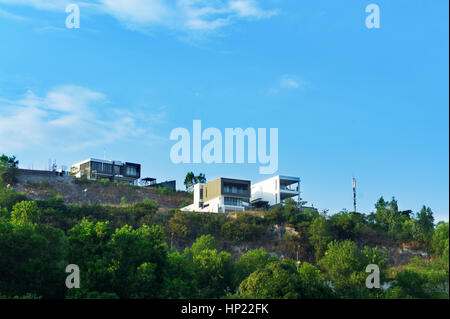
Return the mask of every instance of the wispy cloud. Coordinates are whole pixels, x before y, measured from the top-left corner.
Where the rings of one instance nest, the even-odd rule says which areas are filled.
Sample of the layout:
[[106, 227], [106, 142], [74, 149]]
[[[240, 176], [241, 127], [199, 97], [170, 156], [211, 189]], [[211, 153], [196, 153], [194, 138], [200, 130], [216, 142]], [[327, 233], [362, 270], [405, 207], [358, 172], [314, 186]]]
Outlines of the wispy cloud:
[[[145, 33], [151, 32], [156, 28], [162, 28], [184, 34], [210, 34], [234, 23], [240, 20], [252, 20], [267, 19], [278, 14], [278, 9], [263, 9], [257, 0], [180, 0], [174, 1], [152, 0], [97, 0], [89, 2], [81, 2], [80, 5], [88, 8], [90, 14], [106, 14], [116, 18], [125, 28], [141, 31]], [[19, 5], [28, 5], [40, 10], [63, 11], [69, 1], [63, 0], [0, 0], [0, 3]]]
[[12, 20], [22, 21], [26, 21], [27, 19], [24, 17], [17, 15], [14, 14], [0, 8], [0, 17], [1, 17]]
[[67, 0], [0, 0], [0, 3], [2, 3], [14, 5], [24, 5], [33, 7], [37, 9], [44, 10], [64, 10], [66, 5], [71, 2]]
[[118, 108], [113, 108], [104, 94], [87, 88], [71, 85], [67, 85], [54, 88], [42, 97], [31, 91], [27, 92], [22, 98], [13, 101], [0, 99], [0, 149], [4, 150], [13, 151], [20, 149], [48, 149], [77, 150], [93, 146], [102, 145], [124, 140], [131, 137], [157, 136], [148, 131], [147, 126], [151, 121], [147, 119], [143, 120], [130, 113], [124, 113]]
[[290, 75], [282, 75], [278, 80], [275, 86], [269, 88], [268, 93], [270, 95], [274, 95], [278, 94], [281, 90], [285, 89], [294, 90], [301, 90], [305, 88], [305, 87], [309, 85], [310, 84], [298, 76]]
[[260, 19], [269, 18], [273, 16], [278, 14], [279, 11], [277, 9], [273, 10], [263, 10], [257, 5], [255, 1], [249, 0], [241, 0], [237, 1], [230, 1], [229, 4], [230, 8], [237, 13], [241, 17], [247, 17]]

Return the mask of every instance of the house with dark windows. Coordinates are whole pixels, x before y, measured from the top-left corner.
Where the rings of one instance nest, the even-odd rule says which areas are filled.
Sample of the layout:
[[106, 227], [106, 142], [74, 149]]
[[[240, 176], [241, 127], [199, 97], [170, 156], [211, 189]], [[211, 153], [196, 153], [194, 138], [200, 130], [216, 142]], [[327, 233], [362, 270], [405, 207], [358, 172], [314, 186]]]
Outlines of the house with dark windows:
[[141, 175], [141, 165], [139, 164], [127, 162], [104, 160], [90, 158], [81, 162], [71, 165], [71, 173], [78, 178], [86, 178], [92, 180], [108, 179], [113, 182], [122, 182], [132, 184], [136, 184]]
[[199, 183], [194, 185], [194, 197], [193, 204], [182, 208], [181, 211], [214, 212], [216, 213], [225, 212], [244, 211], [245, 209], [250, 207], [250, 198], [251, 182], [247, 180], [234, 179], [222, 177], [207, 183]]

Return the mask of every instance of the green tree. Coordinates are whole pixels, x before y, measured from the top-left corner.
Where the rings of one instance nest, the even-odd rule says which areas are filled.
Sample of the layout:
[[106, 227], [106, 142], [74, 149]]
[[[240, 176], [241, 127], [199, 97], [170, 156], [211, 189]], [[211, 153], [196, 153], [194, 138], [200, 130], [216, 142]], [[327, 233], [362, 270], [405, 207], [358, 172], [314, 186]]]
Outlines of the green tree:
[[164, 298], [177, 299], [187, 299], [195, 297], [198, 292], [198, 283], [197, 285], [195, 270], [191, 262], [186, 254], [180, 254], [177, 250], [173, 250], [168, 254], [167, 266], [165, 270], [165, 274], [162, 294], [160, 295]]
[[365, 271], [366, 267], [370, 264], [376, 264], [380, 270], [380, 280], [382, 284], [385, 277], [385, 270], [387, 263], [387, 258], [383, 253], [376, 248], [371, 249], [365, 246], [364, 250], [360, 250], [354, 242], [347, 240], [340, 242], [335, 240], [329, 244], [324, 256], [319, 262], [319, 266], [325, 273], [327, 277], [331, 282], [338, 295], [353, 298], [366, 297], [370, 296], [369, 291], [377, 292], [374, 290], [370, 290], [365, 287], [365, 280], [368, 275]]
[[206, 183], [206, 178], [205, 174], [201, 173], [196, 177], [196, 183]]
[[15, 156], [9, 157], [4, 154], [0, 157], [0, 183], [7, 184], [14, 184], [16, 181], [16, 173], [18, 166], [19, 162], [17, 161]]
[[108, 269], [107, 250], [107, 246], [113, 234], [108, 222], [100, 222], [94, 223], [84, 218], [81, 222], [70, 229], [68, 239], [69, 245], [67, 255], [68, 263], [77, 264], [80, 268], [80, 280], [82, 284], [80, 289], [70, 289], [68, 297], [88, 298], [88, 296], [94, 297], [96, 294], [109, 292], [112, 293], [113, 289], [111, 282], [112, 278]]
[[173, 216], [169, 221], [168, 226], [168, 232], [176, 238], [179, 239], [186, 239], [189, 234], [188, 225], [188, 220], [184, 214], [180, 212], [176, 212]]
[[204, 183], [206, 182], [206, 178], [205, 174], [201, 173], [197, 176], [191, 171], [187, 173], [184, 182], [184, 184], [186, 188], [186, 190], [190, 192], [193, 191], [193, 186], [198, 183]]
[[191, 192], [193, 189], [194, 184], [196, 183], [196, 179], [194, 173], [192, 171], [187, 173], [184, 182], [184, 184], [186, 188], [186, 190]]
[[125, 225], [121, 228], [116, 230], [112, 236], [108, 244], [108, 270], [111, 274], [112, 280], [113, 292], [117, 293], [121, 298], [158, 298], [163, 290], [164, 274], [164, 270], [167, 264], [167, 259], [168, 249], [162, 229], [156, 225], [150, 226], [144, 225], [134, 231], [130, 226]]
[[233, 267], [232, 258], [230, 254], [226, 252], [219, 252], [215, 249], [206, 249], [194, 255], [192, 259], [200, 292], [200, 298], [219, 298], [225, 296], [227, 292], [232, 291], [232, 275]]
[[449, 299], [449, 283], [448, 268], [443, 267], [441, 260], [422, 260], [418, 257], [415, 257], [410, 260], [409, 264], [396, 274], [393, 283], [394, 284], [393, 289], [399, 290], [399, 298], [441, 299]]
[[432, 246], [432, 250], [434, 254], [438, 257], [443, 258], [443, 260], [447, 262], [447, 267], [448, 269], [449, 255], [449, 223], [439, 222], [434, 231], [431, 242]]
[[332, 241], [331, 231], [328, 222], [325, 217], [321, 216], [315, 218], [311, 224], [309, 229], [310, 241], [312, 243], [315, 250], [315, 256], [317, 261], [323, 256], [327, 248], [328, 243]]
[[246, 278], [252, 273], [257, 270], [263, 268], [271, 262], [278, 261], [278, 258], [269, 254], [263, 247], [259, 249], [251, 250], [247, 252], [238, 259], [234, 266], [234, 271], [233, 278], [235, 288]]
[[367, 224], [366, 218], [363, 214], [356, 212], [349, 212], [345, 210], [331, 216], [330, 220], [336, 239], [343, 240], [348, 239], [353, 240], [357, 239], [365, 228]]
[[232, 282], [233, 264], [231, 255], [226, 252], [218, 252], [218, 246], [213, 236], [208, 234], [200, 237], [194, 242], [190, 248], [186, 248], [183, 254], [191, 262], [195, 275], [195, 280], [198, 284], [198, 292], [195, 297], [206, 298], [219, 298], [226, 295], [226, 293], [232, 290]]
[[2, 294], [9, 296], [24, 296], [29, 294], [46, 298], [63, 298], [66, 290], [65, 283], [65, 268], [67, 264], [64, 257], [67, 244], [66, 238], [61, 230], [52, 227], [39, 225], [28, 223], [14, 223], [4, 219], [0, 224], [0, 290]]
[[414, 239], [420, 240], [424, 242], [428, 242], [431, 238], [434, 227], [434, 220], [433, 213], [430, 207], [426, 207], [425, 204], [417, 214], [414, 226]]
[[208, 234], [207, 235], [203, 235], [196, 240], [192, 245], [190, 250], [194, 255], [198, 255], [199, 254], [204, 250], [217, 250], [218, 248], [215, 238], [212, 235]]
[[22, 201], [22, 202], [15, 204], [11, 213], [11, 221], [16, 224], [24, 224], [26, 223], [37, 224], [40, 222], [42, 213], [35, 201]]
[[385, 201], [382, 196], [375, 205], [376, 210], [375, 217], [377, 223], [381, 228], [385, 230], [394, 238], [395, 234], [401, 232], [402, 224], [406, 217], [407, 219], [409, 215], [399, 211], [398, 206], [397, 200], [393, 197], [390, 202]]
[[329, 298], [334, 298], [335, 296], [331, 288], [322, 278], [323, 277], [319, 269], [313, 265], [307, 262], [303, 262], [299, 270], [299, 274], [301, 279], [302, 287], [302, 297], [310, 299]]
[[4, 208], [9, 212], [10, 212], [15, 204], [20, 202], [25, 201], [28, 199], [26, 194], [24, 193], [19, 193], [14, 190], [4, 188], [0, 188], [0, 208]]
[[122, 196], [120, 201], [121, 205], [127, 205], [129, 203], [125, 196]]
[[301, 297], [302, 286], [300, 276], [296, 269], [295, 262], [291, 260], [286, 259], [281, 262], [271, 262], [263, 268], [255, 271], [246, 278], [240, 285], [236, 296], [240, 298], [261, 299], [265, 298], [278, 299], [295, 299]]

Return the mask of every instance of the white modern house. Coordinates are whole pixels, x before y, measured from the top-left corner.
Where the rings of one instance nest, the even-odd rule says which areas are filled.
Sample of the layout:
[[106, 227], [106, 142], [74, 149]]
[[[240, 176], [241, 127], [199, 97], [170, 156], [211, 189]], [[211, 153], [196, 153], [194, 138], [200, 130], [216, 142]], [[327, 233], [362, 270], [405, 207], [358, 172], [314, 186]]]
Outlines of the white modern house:
[[300, 177], [295, 177], [278, 175], [254, 184], [251, 187], [251, 203], [253, 207], [268, 207], [282, 203], [285, 199], [290, 198], [297, 197], [300, 202]]
[[244, 180], [225, 178], [220, 178], [204, 184], [200, 183], [194, 185], [194, 189], [193, 204], [182, 208], [181, 211], [202, 212], [222, 213], [227, 212], [243, 211], [250, 206], [250, 189], [251, 185], [250, 181]]

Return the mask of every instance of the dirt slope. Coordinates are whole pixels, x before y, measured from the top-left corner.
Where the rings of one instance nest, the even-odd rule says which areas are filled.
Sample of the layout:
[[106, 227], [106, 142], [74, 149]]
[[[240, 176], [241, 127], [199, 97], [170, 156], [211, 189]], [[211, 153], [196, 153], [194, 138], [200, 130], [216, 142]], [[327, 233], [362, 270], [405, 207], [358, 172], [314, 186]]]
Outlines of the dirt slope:
[[125, 185], [111, 183], [107, 185], [97, 182], [82, 182], [84, 183], [69, 181], [56, 181], [52, 182], [48, 182], [20, 183], [15, 185], [14, 189], [19, 192], [25, 192], [32, 200], [46, 200], [60, 194], [67, 204], [81, 204], [85, 203], [90, 204], [110, 204], [115, 205], [121, 203], [121, 199], [125, 198], [129, 203], [140, 202], [145, 199], [156, 200], [161, 208], [176, 208], [187, 199], [191, 199], [191, 195], [185, 192], [176, 192], [171, 194], [163, 193], [157, 189], [142, 187], [136, 187]]

